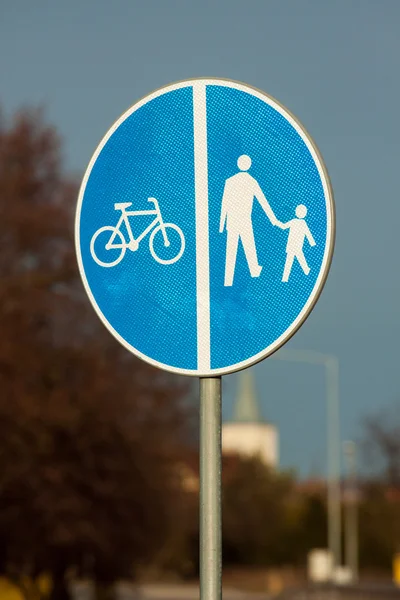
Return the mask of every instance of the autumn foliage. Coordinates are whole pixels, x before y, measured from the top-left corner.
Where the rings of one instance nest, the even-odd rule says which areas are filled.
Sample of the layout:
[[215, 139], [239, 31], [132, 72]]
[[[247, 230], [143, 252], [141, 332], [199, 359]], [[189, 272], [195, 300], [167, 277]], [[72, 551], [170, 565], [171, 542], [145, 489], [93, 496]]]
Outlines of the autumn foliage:
[[106, 584], [121, 576], [133, 575], [134, 567], [158, 552], [169, 530], [169, 512], [177, 492], [174, 464], [190, 440], [190, 415], [185, 401], [186, 389], [181, 382], [140, 362], [120, 347], [97, 320], [85, 296], [77, 271], [73, 240], [73, 221], [77, 190], [76, 182], [66, 177], [62, 170], [59, 139], [55, 130], [44, 123], [39, 111], [18, 114], [12, 123], [3, 123], [0, 129], [0, 525], [0, 568], [16, 580], [45, 571], [51, 573], [54, 582], [53, 595], [60, 598], [66, 594], [65, 577], [71, 566], [78, 574], [89, 575]]

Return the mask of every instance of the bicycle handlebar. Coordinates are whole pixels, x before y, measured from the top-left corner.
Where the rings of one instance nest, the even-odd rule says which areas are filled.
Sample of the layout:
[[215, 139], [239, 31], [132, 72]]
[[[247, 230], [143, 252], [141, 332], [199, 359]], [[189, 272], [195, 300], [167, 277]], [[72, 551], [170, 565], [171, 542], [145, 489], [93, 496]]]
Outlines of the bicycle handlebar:
[[159, 204], [156, 198], [150, 197], [149, 199], [148, 197], [148, 202], [150, 202], [154, 204], [155, 209], [161, 218], [160, 207], [159, 209]]

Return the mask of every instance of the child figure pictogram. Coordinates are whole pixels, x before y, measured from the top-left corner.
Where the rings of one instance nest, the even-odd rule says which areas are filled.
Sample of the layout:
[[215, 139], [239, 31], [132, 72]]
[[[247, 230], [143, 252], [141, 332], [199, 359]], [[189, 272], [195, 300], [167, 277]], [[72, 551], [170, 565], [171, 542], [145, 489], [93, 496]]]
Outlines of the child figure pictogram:
[[294, 260], [296, 257], [305, 274], [308, 275], [310, 270], [304, 255], [303, 248], [305, 239], [306, 237], [311, 247], [317, 245], [311, 233], [305, 220], [304, 220], [307, 214], [307, 208], [303, 205], [298, 205], [295, 211], [297, 217], [286, 223], [279, 223], [276, 225], [282, 229], [289, 229], [289, 234], [286, 249], [286, 261], [282, 278], [282, 282], [287, 282], [290, 276]]

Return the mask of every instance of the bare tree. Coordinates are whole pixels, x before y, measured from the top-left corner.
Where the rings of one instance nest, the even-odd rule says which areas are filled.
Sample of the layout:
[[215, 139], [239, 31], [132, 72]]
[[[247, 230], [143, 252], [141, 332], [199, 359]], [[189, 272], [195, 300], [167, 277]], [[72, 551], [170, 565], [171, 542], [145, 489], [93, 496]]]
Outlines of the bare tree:
[[367, 465], [375, 471], [380, 471], [389, 485], [400, 486], [400, 407], [398, 406], [392, 409], [386, 409], [370, 416], [365, 419], [364, 426], [364, 437], [363, 444]]

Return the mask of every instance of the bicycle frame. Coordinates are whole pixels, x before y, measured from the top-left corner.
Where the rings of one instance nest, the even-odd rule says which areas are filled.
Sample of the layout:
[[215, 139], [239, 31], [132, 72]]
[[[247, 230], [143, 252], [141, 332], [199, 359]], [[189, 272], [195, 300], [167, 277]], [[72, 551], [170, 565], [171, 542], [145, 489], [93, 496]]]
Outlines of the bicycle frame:
[[[148, 201], [154, 203], [155, 207], [154, 210], [127, 211], [126, 208], [121, 209], [121, 214], [117, 224], [114, 230], [119, 231], [122, 224], [124, 223], [125, 225], [130, 239], [128, 244], [123, 244], [113, 243], [117, 233], [113, 233], [109, 241], [106, 245], [106, 249], [115, 248], [121, 248], [127, 246], [129, 247], [129, 244], [137, 244], [149, 234], [151, 230], [159, 224], [164, 238], [164, 242], [165, 246], [169, 246], [169, 241], [167, 237], [162, 217], [157, 200], [149, 197]], [[156, 217], [137, 238], [134, 238], [128, 217], [137, 216], [141, 216], [152, 215], [156, 215]]]

